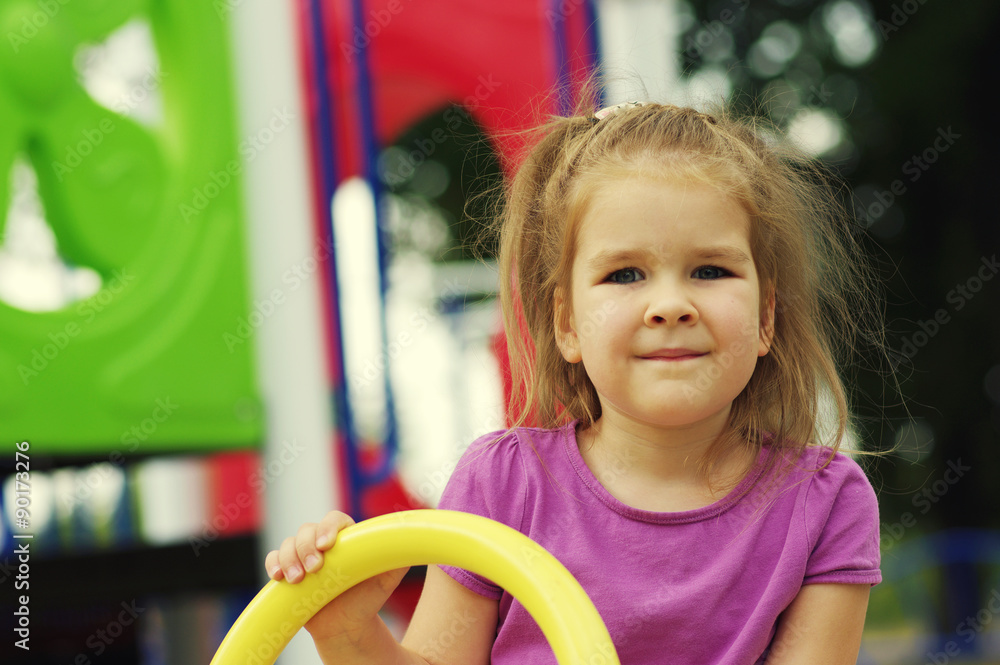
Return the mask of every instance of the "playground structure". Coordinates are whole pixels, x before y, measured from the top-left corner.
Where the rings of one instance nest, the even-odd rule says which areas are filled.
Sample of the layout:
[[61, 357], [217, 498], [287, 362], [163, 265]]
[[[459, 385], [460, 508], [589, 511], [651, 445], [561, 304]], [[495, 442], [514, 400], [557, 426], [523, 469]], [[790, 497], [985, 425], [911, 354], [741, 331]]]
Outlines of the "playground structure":
[[[386, 426], [374, 437], [360, 430], [348, 372], [352, 350], [343, 333], [345, 278], [338, 272], [336, 216], [330, 203], [343, 184], [361, 181], [370, 193], [378, 311], [384, 317], [392, 253], [382, 201], [387, 186], [378, 167], [380, 152], [416, 121], [443, 112], [461, 113], [481, 129], [506, 172], [515, 161], [518, 146], [507, 138], [546, 113], [567, 110], [577, 86], [602, 55], [592, 2], [506, 2], [503, 17], [474, 1], [434, 3], [434, 12], [393, 2], [296, 2], [296, 16], [238, 1], [207, 3], [188, 0], [63, 3], [49, 16], [34, 2], [15, 0], [0, 8], [0, 23], [11, 47], [0, 52], [0, 110], [7, 123], [0, 137], [0, 172], [16, 160], [32, 168], [59, 259], [73, 270], [91, 270], [100, 281], [57, 306], [35, 309], [0, 297], [1, 427], [9, 440], [31, 439], [33, 459], [50, 463], [51, 477], [33, 488], [37, 509], [47, 500], [52, 517], [34, 542], [56, 568], [62, 555], [144, 545], [138, 559], [178, 541], [202, 565], [240, 536], [257, 533], [270, 542], [306, 517], [304, 505], [342, 506], [360, 519], [393, 509], [419, 507], [400, 480], [399, 388], [380, 370], [370, 388], [381, 393]], [[922, 539], [914, 529], [886, 559], [886, 584], [873, 590], [873, 608], [913, 622], [927, 639], [907, 637], [911, 652], [942, 651], [952, 635], [936, 635], [933, 626], [959, 622], [932, 616], [942, 594], [920, 574], [942, 567], [997, 562], [994, 534], [944, 531]], [[77, 68], [78, 56], [96, 42], [111, 51], [111, 41], [140, 27], [149, 33], [159, 67], [143, 73], [125, 97], [103, 96]], [[154, 499], [193, 516], [181, 527], [160, 529]], [[3, 494], [2, 551], [13, 546], [12, 492]], [[432, 158], [443, 142], [413, 147], [408, 163]], [[456, 322], [466, 292], [457, 291], [441, 321]], [[372, 328], [382, 344], [398, 338], [384, 318]], [[7, 209], [15, 193], [6, 177], [0, 180], [0, 205]], [[430, 487], [446, 476], [442, 466], [426, 477]], [[138, 98], [160, 100], [148, 116]], [[301, 141], [301, 153], [286, 152], [293, 139]], [[877, 662], [866, 646], [861, 662]], [[167, 474], [151, 481], [154, 465]], [[270, 98], [260, 91], [284, 85]], [[200, 495], [195, 480], [211, 486]]]
[[561, 563], [533, 541], [511, 528], [479, 516], [444, 510], [416, 510], [384, 515], [350, 526], [339, 533], [335, 547], [326, 553], [323, 569], [298, 584], [270, 581], [241, 614], [220, 647], [211, 665], [236, 665], [248, 662], [270, 665], [289, 640], [313, 614], [346, 589], [376, 574], [411, 565], [435, 563], [457, 566], [485, 576], [502, 586], [522, 602], [539, 624], [560, 664], [587, 663], [617, 665], [619, 661], [606, 627], [586, 593]]

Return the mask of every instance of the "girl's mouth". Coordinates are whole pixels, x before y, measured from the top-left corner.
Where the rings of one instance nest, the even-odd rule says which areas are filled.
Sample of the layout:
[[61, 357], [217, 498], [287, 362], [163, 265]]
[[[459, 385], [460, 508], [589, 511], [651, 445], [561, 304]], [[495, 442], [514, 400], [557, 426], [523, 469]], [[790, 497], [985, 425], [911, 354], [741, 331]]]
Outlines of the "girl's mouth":
[[664, 348], [639, 356], [643, 359], [673, 362], [694, 359], [706, 355], [708, 353], [686, 348]]

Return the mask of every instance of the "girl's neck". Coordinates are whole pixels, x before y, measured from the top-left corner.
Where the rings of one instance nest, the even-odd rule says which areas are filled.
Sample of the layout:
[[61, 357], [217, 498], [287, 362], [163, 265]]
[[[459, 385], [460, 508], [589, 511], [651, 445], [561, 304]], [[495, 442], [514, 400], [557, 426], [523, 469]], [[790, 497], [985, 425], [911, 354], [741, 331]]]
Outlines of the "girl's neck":
[[606, 412], [594, 425], [576, 434], [581, 454], [595, 476], [613, 496], [633, 507], [661, 512], [673, 512], [703, 507], [720, 499], [740, 482], [751, 466], [751, 450], [742, 446], [731, 447], [720, 455], [707, 474], [704, 463], [710, 448], [723, 432], [728, 414], [686, 427], [666, 429], [635, 422], [612, 412]]

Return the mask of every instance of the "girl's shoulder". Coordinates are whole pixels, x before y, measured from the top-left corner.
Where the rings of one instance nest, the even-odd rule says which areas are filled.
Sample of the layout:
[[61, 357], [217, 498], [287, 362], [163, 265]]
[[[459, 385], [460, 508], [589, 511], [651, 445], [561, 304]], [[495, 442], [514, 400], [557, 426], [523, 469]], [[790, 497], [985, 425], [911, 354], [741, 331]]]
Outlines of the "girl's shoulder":
[[529, 498], [536, 491], [546, 465], [536, 455], [536, 451], [545, 451], [553, 460], [558, 453], [561, 438], [567, 436], [563, 428], [551, 429], [516, 428], [491, 432], [474, 439], [450, 473], [438, 507], [482, 515], [523, 532], [525, 525], [525, 513]]
[[836, 450], [827, 446], [811, 444], [799, 450], [784, 450], [780, 453], [783, 461], [787, 468], [803, 477], [813, 477], [827, 483], [853, 479], [867, 479], [865, 472], [856, 460], [847, 452], [843, 450]]
[[867, 513], [878, 513], [877, 497], [872, 485], [860, 464], [847, 453], [824, 446], [809, 445], [800, 450], [782, 449], [772, 450], [771, 454], [776, 455], [772, 477], [783, 490], [791, 490], [795, 492], [804, 506], [811, 512], [824, 512], [832, 510], [855, 510]]
[[498, 460], [523, 455], [525, 451], [536, 452], [553, 449], [573, 434], [571, 424], [559, 427], [551, 428], [518, 427], [498, 430], [479, 436], [468, 447], [462, 458], [478, 459], [485, 457], [492, 460]]
[[876, 584], [882, 579], [879, 570], [879, 508], [876, 493], [862, 467], [847, 453], [820, 446], [808, 446], [797, 455], [796, 463], [788, 472], [789, 483], [797, 483], [797, 489], [792, 494], [795, 508], [791, 525], [805, 536], [810, 553], [805, 576], [806, 583], [845, 583]]
[[530, 471], [528, 467], [532, 467], [540, 463], [544, 465], [546, 460], [556, 453], [572, 430], [568, 430], [572, 425], [555, 428], [542, 428], [520, 427], [494, 431], [480, 436], [473, 441], [462, 455], [456, 466], [455, 471], [481, 474], [494, 479], [503, 477], [509, 479], [512, 473], [522, 476]]

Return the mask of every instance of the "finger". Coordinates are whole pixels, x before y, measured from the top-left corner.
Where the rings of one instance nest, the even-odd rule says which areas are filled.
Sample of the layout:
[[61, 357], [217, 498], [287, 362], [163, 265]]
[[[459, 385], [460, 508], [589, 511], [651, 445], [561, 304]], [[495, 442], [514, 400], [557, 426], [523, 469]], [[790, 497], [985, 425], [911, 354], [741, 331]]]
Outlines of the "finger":
[[376, 576], [379, 584], [388, 597], [396, 589], [410, 569], [409, 567], [402, 568], [391, 570]]
[[321, 551], [325, 551], [331, 548], [335, 542], [339, 531], [355, 523], [352, 517], [340, 511], [331, 511], [323, 518], [317, 526], [316, 533], [316, 546]]
[[283, 572], [279, 563], [277, 550], [271, 550], [266, 556], [264, 564], [265, 568], [270, 579], [275, 580], [280, 580], [284, 578]]
[[346, 591], [342, 595], [351, 594], [354, 612], [345, 614], [349, 620], [361, 621], [378, 612], [392, 593], [397, 587], [409, 569], [401, 568], [382, 573], [363, 581]]
[[288, 537], [282, 543], [279, 549], [278, 558], [280, 567], [286, 580], [292, 583], [298, 583], [304, 576], [304, 567], [298, 556], [295, 537]]
[[400, 583], [409, 568], [402, 568], [382, 573], [364, 581], [359, 586], [363, 587], [359, 593], [367, 596], [369, 605], [364, 610], [369, 613], [377, 613]]
[[334, 627], [341, 632], [353, 632], [369, 624], [372, 617], [376, 615], [407, 572], [408, 568], [402, 568], [377, 575], [361, 582], [345, 591], [319, 612], [305, 625], [306, 629], [315, 636], [319, 636], [324, 631]]
[[316, 541], [317, 525], [314, 523], [306, 523], [300, 527], [295, 538], [295, 547], [299, 560], [303, 565], [306, 572], [316, 572], [323, 566], [323, 558], [316, 546]]

